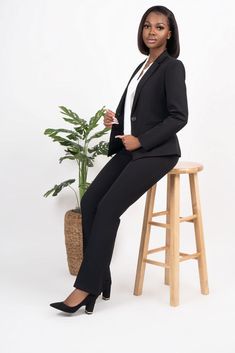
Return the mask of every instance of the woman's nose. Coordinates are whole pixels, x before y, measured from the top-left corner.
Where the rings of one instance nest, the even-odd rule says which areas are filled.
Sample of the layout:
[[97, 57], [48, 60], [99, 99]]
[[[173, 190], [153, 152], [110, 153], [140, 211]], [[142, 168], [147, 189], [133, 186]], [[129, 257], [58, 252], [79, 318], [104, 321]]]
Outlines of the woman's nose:
[[155, 34], [155, 29], [154, 28], [150, 28], [149, 34]]

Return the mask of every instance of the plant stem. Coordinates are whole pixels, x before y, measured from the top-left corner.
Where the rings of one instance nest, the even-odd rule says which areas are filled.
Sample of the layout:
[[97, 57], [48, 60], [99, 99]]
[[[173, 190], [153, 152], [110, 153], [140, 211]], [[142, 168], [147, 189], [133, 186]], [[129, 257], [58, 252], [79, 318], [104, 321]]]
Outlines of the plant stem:
[[[85, 161], [79, 162], [79, 187], [80, 199], [82, 198], [86, 190], [87, 175], [88, 169], [87, 161], [85, 160]], [[87, 156], [88, 150], [88, 144], [86, 138], [85, 141], [83, 148], [83, 152], [85, 156]]]
[[79, 202], [77, 194], [74, 188], [70, 185], [68, 185], [73, 191], [75, 194], [76, 199], [77, 201], [77, 205], [79, 209]]

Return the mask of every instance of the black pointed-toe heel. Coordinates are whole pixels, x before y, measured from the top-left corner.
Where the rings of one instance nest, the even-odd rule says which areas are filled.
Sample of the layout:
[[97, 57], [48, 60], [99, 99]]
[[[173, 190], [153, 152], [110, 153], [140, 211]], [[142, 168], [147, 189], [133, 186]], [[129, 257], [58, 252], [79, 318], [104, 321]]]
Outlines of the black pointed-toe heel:
[[111, 283], [107, 284], [106, 284], [102, 292], [102, 299], [105, 300], [109, 300], [110, 298], [111, 287]]
[[58, 302], [52, 303], [49, 305], [55, 308], [64, 312], [71, 313], [75, 313], [80, 307], [85, 306], [85, 312], [88, 314], [92, 314], [94, 309], [95, 304], [97, 297], [97, 295], [91, 294], [91, 293], [87, 295], [84, 300], [77, 305], [72, 307], [67, 305], [63, 302]]

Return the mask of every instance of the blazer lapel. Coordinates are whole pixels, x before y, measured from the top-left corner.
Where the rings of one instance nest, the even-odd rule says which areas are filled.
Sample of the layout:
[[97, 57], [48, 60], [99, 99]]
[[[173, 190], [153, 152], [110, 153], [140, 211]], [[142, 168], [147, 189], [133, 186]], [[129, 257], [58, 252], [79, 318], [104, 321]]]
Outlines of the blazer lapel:
[[[142, 88], [144, 84], [148, 79], [157, 69], [162, 61], [164, 61], [169, 55], [167, 51], [168, 50], [164, 50], [157, 58], [148, 69], [140, 79], [137, 85], [134, 98], [131, 113], [131, 117], [134, 110], [139, 96]], [[131, 80], [134, 75], [134, 73], [131, 78]], [[139, 66], [140, 67], [143, 63]], [[137, 68], [136, 71], [134, 72], [137, 72]], [[128, 85], [129, 83], [130, 82], [129, 80]]]
[[121, 114], [122, 110], [123, 108], [124, 110], [124, 105], [127, 91], [129, 84], [132, 79], [135, 75], [146, 60], [146, 58], [135, 70], [132, 75], [128, 82], [128, 83], [121, 98], [117, 108], [116, 111], [116, 113]]

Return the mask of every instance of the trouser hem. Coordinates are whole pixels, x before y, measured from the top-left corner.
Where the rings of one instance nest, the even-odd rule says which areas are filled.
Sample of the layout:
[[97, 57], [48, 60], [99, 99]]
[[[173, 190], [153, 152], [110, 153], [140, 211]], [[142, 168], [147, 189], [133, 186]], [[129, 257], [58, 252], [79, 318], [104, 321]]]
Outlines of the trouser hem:
[[99, 295], [101, 294], [101, 290], [97, 291], [94, 291], [94, 290], [90, 288], [85, 285], [78, 284], [74, 283], [73, 287], [77, 288], [75, 289], [80, 289], [87, 292], [95, 295]]

